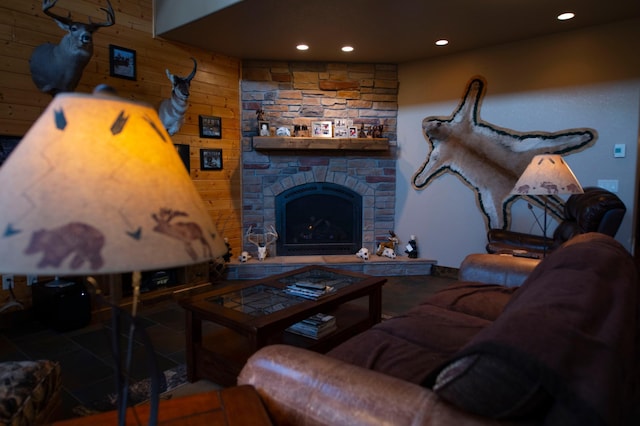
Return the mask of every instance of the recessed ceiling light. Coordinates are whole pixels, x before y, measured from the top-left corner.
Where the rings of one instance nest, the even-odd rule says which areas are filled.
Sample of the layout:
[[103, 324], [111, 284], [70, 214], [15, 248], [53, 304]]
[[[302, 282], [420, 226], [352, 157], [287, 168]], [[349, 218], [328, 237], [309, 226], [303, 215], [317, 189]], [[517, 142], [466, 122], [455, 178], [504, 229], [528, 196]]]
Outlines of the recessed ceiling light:
[[441, 39], [439, 40], [438, 40], [434, 43], [438, 46], [443, 46], [448, 45], [449, 41], [445, 39]]
[[340, 49], [344, 52], [351, 52], [355, 49], [351, 46], [344, 46]]
[[309, 48], [309, 46], [305, 44], [300, 44], [296, 46], [296, 49], [303, 51], [308, 50]]
[[575, 17], [575, 14], [571, 12], [566, 12], [557, 16], [557, 19], [562, 21], [571, 19]]

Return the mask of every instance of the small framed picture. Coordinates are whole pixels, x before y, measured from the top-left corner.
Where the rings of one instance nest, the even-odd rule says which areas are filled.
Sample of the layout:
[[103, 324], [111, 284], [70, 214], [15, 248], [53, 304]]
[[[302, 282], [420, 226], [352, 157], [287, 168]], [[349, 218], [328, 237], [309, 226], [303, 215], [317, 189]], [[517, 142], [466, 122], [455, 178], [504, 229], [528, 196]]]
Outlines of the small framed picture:
[[269, 122], [265, 121], [259, 121], [258, 124], [259, 132], [259, 136], [270, 136], [270, 127]]
[[222, 170], [223, 166], [222, 149], [200, 149], [200, 165], [201, 170], [205, 171], [218, 170]]
[[110, 76], [132, 80], [136, 80], [136, 51], [114, 45], [109, 45], [109, 50]]
[[199, 129], [201, 138], [208, 138], [221, 139], [221, 117], [199, 115]]
[[348, 129], [349, 134], [349, 138], [357, 138], [358, 136], [358, 128], [355, 126], [350, 126]]
[[175, 147], [177, 152], [181, 159], [188, 173], [190, 172], [190, 146], [187, 144], [174, 144]]
[[316, 122], [312, 122], [312, 137], [332, 137], [332, 121], [318, 121]]
[[0, 166], [5, 162], [11, 153], [16, 147], [22, 138], [22, 136], [0, 136]]

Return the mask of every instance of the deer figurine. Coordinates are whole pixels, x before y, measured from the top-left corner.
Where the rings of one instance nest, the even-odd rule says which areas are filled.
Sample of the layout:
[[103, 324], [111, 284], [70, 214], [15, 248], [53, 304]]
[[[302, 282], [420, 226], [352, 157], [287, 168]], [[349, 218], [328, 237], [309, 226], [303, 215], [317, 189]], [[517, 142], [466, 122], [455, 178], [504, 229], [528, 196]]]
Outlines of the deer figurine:
[[107, 0], [108, 8], [101, 8], [106, 14], [106, 22], [92, 23], [90, 16], [87, 24], [71, 20], [71, 15], [64, 17], [52, 13], [50, 9], [56, 4], [57, 0], [43, 0], [43, 12], [54, 19], [57, 24], [67, 33], [58, 44], [46, 43], [40, 45], [35, 48], [30, 58], [30, 69], [33, 80], [38, 89], [53, 96], [60, 92], [74, 91], [79, 82], [85, 67], [93, 55], [93, 33], [100, 28], [115, 25], [115, 15], [111, 3]]
[[267, 258], [268, 250], [268, 246], [274, 243], [278, 238], [278, 234], [272, 225], [269, 232], [263, 233], [262, 238], [259, 237], [251, 231], [253, 227], [252, 224], [248, 229], [246, 233], [246, 237], [247, 241], [257, 246], [258, 254], [258, 260], [262, 261]]
[[152, 218], [156, 221], [157, 225], [152, 229], [155, 231], [179, 240], [184, 243], [186, 251], [195, 262], [199, 258], [191, 243], [198, 240], [203, 247], [203, 259], [205, 260], [212, 257], [212, 251], [199, 225], [194, 222], [186, 222], [170, 223], [176, 217], [187, 217], [188, 213], [162, 208], [158, 214], [152, 214]]
[[172, 91], [171, 98], [163, 100], [159, 107], [159, 117], [169, 135], [173, 135], [178, 132], [184, 122], [184, 118], [188, 105], [187, 101], [190, 95], [190, 85], [191, 81], [195, 75], [197, 68], [197, 61], [192, 57], [194, 65], [193, 69], [189, 75], [185, 77], [181, 77], [170, 73], [166, 68], [166, 75], [172, 83]]

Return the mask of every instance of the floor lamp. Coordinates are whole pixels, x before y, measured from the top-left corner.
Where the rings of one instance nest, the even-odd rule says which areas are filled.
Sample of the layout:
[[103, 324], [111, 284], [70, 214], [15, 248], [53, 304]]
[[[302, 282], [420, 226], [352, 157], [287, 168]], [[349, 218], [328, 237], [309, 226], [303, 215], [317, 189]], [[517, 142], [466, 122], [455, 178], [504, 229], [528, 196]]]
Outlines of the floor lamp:
[[546, 256], [547, 242], [547, 197], [552, 195], [584, 193], [583, 189], [568, 165], [560, 155], [554, 154], [535, 155], [516, 183], [511, 193], [515, 195], [537, 195], [544, 199], [544, 215], [543, 236], [544, 240], [543, 251], [543, 256]]
[[[98, 90], [92, 94], [69, 93], [57, 95], [23, 138], [0, 169], [0, 273], [46, 276], [81, 276], [133, 272], [133, 307], [131, 316], [135, 317], [137, 300], [140, 289], [140, 271], [168, 268], [206, 262], [227, 253], [223, 238], [218, 235], [208, 210], [198, 193], [156, 111], [149, 106], [119, 98], [110, 90]], [[125, 424], [127, 379], [119, 380], [122, 371], [118, 371], [120, 424]], [[157, 420], [157, 395], [152, 395], [151, 425]], [[131, 355], [129, 348], [123, 368], [127, 371]], [[134, 333], [135, 321], [131, 321], [130, 341]]]

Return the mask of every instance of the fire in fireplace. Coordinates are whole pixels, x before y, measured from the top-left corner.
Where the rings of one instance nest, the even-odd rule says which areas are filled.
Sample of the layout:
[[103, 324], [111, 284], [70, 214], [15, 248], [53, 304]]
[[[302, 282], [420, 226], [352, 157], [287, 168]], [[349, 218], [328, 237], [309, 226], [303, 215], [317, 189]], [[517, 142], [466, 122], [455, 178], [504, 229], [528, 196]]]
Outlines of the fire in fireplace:
[[308, 183], [291, 188], [276, 196], [275, 202], [276, 212], [276, 226], [279, 237], [276, 248], [278, 256], [306, 255], [355, 254], [362, 245], [362, 196], [346, 187], [337, 184], [325, 182], [317, 183]]

